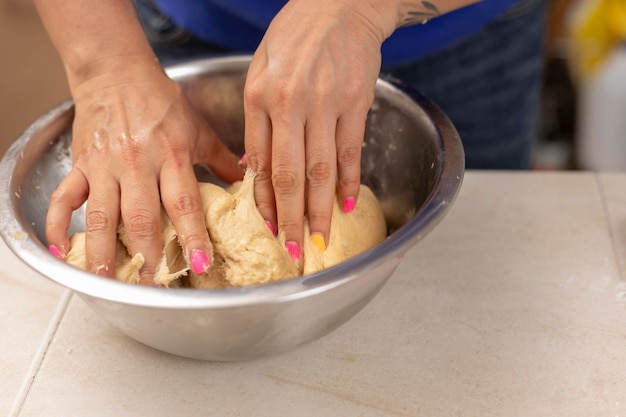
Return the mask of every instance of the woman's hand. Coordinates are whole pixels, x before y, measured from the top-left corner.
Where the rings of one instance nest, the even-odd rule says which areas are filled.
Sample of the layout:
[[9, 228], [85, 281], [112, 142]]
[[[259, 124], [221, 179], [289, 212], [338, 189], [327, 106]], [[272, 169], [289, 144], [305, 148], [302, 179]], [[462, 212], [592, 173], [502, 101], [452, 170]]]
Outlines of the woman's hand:
[[76, 111], [73, 129], [73, 168], [52, 195], [46, 223], [46, 235], [52, 251], [57, 248], [62, 257], [69, 251], [68, 229], [72, 212], [86, 202], [86, 256], [89, 270], [100, 275], [112, 276], [114, 272], [118, 223], [122, 221], [127, 229], [131, 255], [142, 253], [146, 263], [140, 272], [142, 284], [150, 284], [162, 254], [160, 222], [162, 204], [173, 223], [187, 259], [195, 272], [204, 272], [209, 267], [212, 251], [206, 228], [199, 191], [192, 164], [205, 163], [219, 176], [228, 182], [242, 178], [242, 171], [235, 156], [220, 142], [215, 133], [193, 108], [177, 84], [167, 77], [152, 55], [141, 57], [120, 57], [119, 62], [108, 61], [105, 70], [72, 88]]
[[285, 234], [287, 249], [294, 260], [299, 260], [303, 237], [303, 213], [307, 213], [313, 243], [323, 250], [328, 243], [332, 209], [336, 193], [343, 210], [349, 213], [355, 206], [360, 182], [360, 163], [366, 116], [374, 98], [374, 90], [381, 63], [380, 47], [384, 39], [395, 29], [397, 15], [384, 15], [368, 1], [308, 0], [290, 0], [273, 20], [254, 56], [249, 70], [245, 89], [246, 145], [247, 165], [256, 171], [255, 196], [258, 207], [263, 217]]

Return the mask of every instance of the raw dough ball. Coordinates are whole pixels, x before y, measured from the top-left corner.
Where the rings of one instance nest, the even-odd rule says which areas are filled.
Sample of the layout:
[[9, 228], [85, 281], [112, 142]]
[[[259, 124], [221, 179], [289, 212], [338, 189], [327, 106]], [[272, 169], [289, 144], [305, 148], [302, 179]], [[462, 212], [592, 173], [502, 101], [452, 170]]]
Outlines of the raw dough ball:
[[[142, 255], [138, 254], [131, 258], [125, 246], [118, 239], [116, 251], [115, 275], [118, 280], [134, 284], [139, 283], [139, 272], [145, 261]], [[85, 233], [80, 232], [75, 234], [70, 238], [71, 249], [65, 259], [66, 262], [83, 270], [87, 270], [85, 251]]]
[[272, 234], [256, 207], [253, 190], [254, 176], [249, 172], [240, 187], [232, 194], [218, 186], [206, 183], [200, 184], [207, 227], [214, 252], [213, 265], [206, 274], [199, 276], [190, 273], [190, 282], [192, 286], [201, 288], [214, 287], [216, 282], [227, 282], [234, 286], [247, 286], [299, 276], [299, 270], [291, 260], [281, 243]]
[[[369, 188], [362, 185], [356, 207], [352, 213], [346, 215], [335, 201], [328, 248], [322, 253], [311, 243], [308, 225], [305, 217], [305, 230], [303, 256], [297, 264], [293, 262], [284, 247], [285, 236], [274, 237], [257, 209], [254, 198], [254, 174], [248, 170], [243, 182], [234, 184], [228, 191], [214, 184], [201, 183], [200, 187], [208, 232], [213, 247], [212, 266], [206, 274], [197, 275], [190, 270], [183, 254], [171, 221], [163, 211], [161, 228], [164, 245], [164, 254], [155, 276], [155, 284], [162, 286], [187, 286], [212, 289], [235, 286], [240, 287], [287, 279], [300, 275], [313, 273], [335, 265], [372, 247], [385, 239], [387, 231], [384, 215], [376, 198]], [[120, 224], [116, 266], [116, 278], [131, 283], [139, 283], [139, 271], [143, 263], [143, 257], [139, 254], [132, 258], [127, 250], [127, 237], [125, 227]], [[77, 233], [72, 238], [72, 249], [66, 258], [69, 263], [86, 270], [84, 251], [84, 233]]]
[[383, 212], [376, 197], [368, 187], [361, 185], [356, 206], [352, 213], [347, 214], [342, 211], [336, 199], [333, 209], [331, 227], [328, 246], [322, 254], [311, 241], [308, 222], [305, 217], [304, 256], [303, 274], [310, 274], [329, 268], [365, 251], [373, 247], [384, 240], [387, 234], [387, 228]]

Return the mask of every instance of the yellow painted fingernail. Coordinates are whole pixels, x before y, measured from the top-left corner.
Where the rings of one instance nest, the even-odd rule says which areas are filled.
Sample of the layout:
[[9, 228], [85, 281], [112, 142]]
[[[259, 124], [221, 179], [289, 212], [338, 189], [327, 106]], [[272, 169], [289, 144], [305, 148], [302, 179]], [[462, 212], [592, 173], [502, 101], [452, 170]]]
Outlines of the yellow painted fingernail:
[[322, 253], [326, 250], [326, 246], [325, 241], [323, 235], [315, 233], [316, 234], [311, 234], [310, 238], [312, 243], [316, 246], [318, 250]]

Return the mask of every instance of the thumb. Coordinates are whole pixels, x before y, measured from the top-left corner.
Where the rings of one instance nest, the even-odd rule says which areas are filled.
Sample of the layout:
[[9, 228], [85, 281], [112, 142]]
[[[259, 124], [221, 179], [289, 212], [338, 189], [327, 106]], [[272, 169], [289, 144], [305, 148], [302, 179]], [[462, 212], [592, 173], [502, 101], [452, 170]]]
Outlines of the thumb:
[[231, 151], [219, 138], [213, 129], [204, 122], [200, 129], [197, 147], [193, 160], [194, 164], [203, 164], [209, 167], [215, 175], [216, 175], [222, 180], [231, 183], [243, 179], [245, 168], [240, 162], [240, 158]]

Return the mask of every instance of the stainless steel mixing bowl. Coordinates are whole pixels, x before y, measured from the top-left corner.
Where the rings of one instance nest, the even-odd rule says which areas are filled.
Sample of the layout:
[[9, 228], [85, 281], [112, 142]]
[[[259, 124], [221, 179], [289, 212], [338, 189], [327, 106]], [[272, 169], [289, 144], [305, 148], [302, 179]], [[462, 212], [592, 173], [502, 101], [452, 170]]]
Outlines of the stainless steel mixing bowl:
[[[42, 275], [74, 291], [101, 316], [127, 335], [156, 349], [191, 358], [223, 361], [251, 359], [286, 351], [323, 336], [349, 320], [373, 298], [393, 273], [406, 251], [421, 240], [446, 214], [460, 187], [464, 170], [464, 154], [457, 132], [443, 113], [425, 98], [393, 81], [378, 80], [376, 98], [368, 116], [362, 162], [362, 182], [370, 186], [383, 204], [390, 231], [390, 237], [377, 247], [328, 270], [286, 281], [253, 287], [218, 290], [147, 288], [98, 277], [65, 264], [49, 254], [45, 242], [44, 224], [50, 195], [71, 167], [71, 125], [73, 118], [73, 104], [69, 100], [36, 120], [10, 148], [0, 163], [0, 233], [7, 244], [23, 262]], [[195, 106], [210, 122], [228, 146], [239, 154], [243, 153], [243, 118], [242, 93], [249, 56], [197, 60], [168, 67], [168, 74], [182, 85]], [[74, 215], [70, 232], [83, 230], [84, 212], [78, 209]]]

